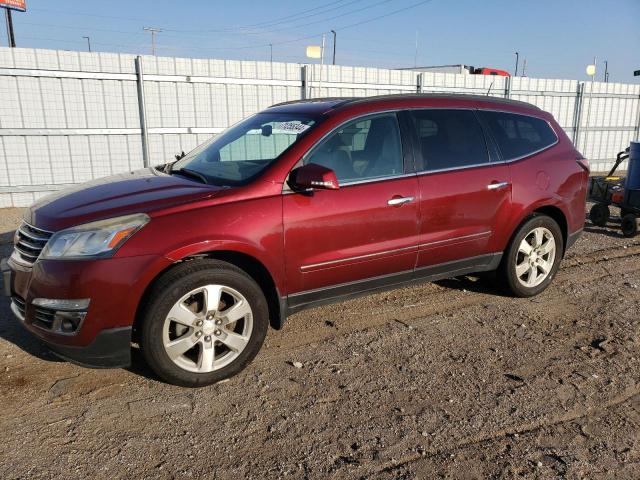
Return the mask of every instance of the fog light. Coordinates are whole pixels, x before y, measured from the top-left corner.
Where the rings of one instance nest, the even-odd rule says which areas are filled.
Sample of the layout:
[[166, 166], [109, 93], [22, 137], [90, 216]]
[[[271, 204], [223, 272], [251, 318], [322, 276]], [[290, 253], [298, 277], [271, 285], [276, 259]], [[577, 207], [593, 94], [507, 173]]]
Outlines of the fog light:
[[82, 321], [86, 317], [86, 312], [72, 312], [56, 311], [54, 319], [54, 329], [58, 330], [62, 333], [74, 333], [79, 327]]
[[32, 301], [33, 305], [53, 310], [78, 311], [87, 311], [91, 299], [57, 299], [37, 298]]

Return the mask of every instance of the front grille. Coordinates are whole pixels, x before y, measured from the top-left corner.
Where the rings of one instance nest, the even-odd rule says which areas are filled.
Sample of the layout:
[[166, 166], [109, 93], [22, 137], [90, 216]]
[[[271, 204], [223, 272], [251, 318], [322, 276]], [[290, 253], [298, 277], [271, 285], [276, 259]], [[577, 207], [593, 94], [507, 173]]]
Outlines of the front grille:
[[26, 308], [25, 301], [21, 298], [17, 296], [11, 296], [11, 308], [15, 315], [19, 317], [20, 319], [24, 321], [26, 314]]
[[13, 258], [19, 263], [25, 266], [32, 266], [38, 258], [42, 250], [53, 233], [45, 230], [39, 229], [23, 222], [16, 233]]

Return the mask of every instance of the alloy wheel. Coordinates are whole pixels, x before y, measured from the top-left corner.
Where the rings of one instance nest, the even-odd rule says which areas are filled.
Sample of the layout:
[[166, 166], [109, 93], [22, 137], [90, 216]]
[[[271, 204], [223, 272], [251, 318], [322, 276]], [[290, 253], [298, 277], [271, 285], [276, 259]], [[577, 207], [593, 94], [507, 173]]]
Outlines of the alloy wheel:
[[166, 354], [176, 365], [185, 370], [197, 373], [208, 373], [222, 368], [236, 360], [248, 344], [253, 330], [253, 314], [250, 304], [242, 294], [233, 288], [222, 285], [205, 285], [189, 292], [177, 301], [166, 316], [163, 327], [163, 343]]
[[521, 284], [528, 288], [533, 288], [541, 284], [550, 274], [554, 265], [556, 253], [556, 241], [551, 231], [544, 227], [537, 227], [527, 234], [522, 240], [518, 248], [515, 266], [516, 277]]

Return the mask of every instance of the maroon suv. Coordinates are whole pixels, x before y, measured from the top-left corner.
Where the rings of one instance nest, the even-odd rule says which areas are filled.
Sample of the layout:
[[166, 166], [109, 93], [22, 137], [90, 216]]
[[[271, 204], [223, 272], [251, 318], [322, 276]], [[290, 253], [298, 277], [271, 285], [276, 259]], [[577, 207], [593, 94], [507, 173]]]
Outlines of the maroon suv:
[[258, 353], [269, 325], [279, 330], [289, 313], [379, 290], [472, 273], [497, 270], [500, 283], [517, 296], [533, 296], [544, 290], [553, 279], [566, 249], [574, 243], [583, 228], [588, 165], [551, 115], [529, 104], [487, 97], [444, 95], [404, 95], [368, 98], [307, 100], [276, 105], [248, 118], [173, 163], [101, 179], [48, 197], [29, 208], [15, 236], [15, 251], [3, 265], [5, 289], [13, 311], [24, 326], [64, 358], [87, 366], [120, 367], [130, 363], [132, 344], [138, 344], [150, 366], [166, 381], [185, 386], [207, 385], [240, 372]]

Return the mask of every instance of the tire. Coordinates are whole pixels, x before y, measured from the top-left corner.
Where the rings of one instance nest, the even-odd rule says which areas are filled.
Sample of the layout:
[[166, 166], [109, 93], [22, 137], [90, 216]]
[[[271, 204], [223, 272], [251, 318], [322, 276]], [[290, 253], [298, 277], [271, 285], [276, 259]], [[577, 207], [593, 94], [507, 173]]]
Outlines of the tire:
[[602, 227], [606, 226], [609, 220], [610, 216], [610, 211], [607, 205], [595, 203], [590, 210], [589, 216], [590, 220], [594, 225]]
[[[499, 279], [512, 295], [519, 297], [531, 297], [537, 295], [546, 289], [554, 278], [563, 257], [564, 242], [561, 230], [557, 222], [547, 215], [536, 215], [527, 220], [515, 233], [503, 257], [499, 271]], [[534, 250], [530, 250], [533, 256], [527, 256], [523, 251], [525, 241]], [[540, 246], [540, 237], [535, 236], [537, 232], [542, 234], [542, 241]], [[553, 251], [544, 254], [544, 251], [553, 247]], [[545, 243], [553, 239], [553, 245]]]
[[226, 262], [208, 259], [199, 259], [183, 263], [170, 270], [159, 279], [151, 292], [143, 313], [140, 344], [145, 360], [156, 374], [168, 383], [188, 387], [200, 387], [215, 383], [239, 373], [252, 361], [262, 346], [269, 324], [268, 306], [264, 294], [256, 282], [242, 270]]
[[622, 218], [621, 225], [622, 232], [625, 237], [634, 237], [638, 232], [638, 223], [636, 215], [632, 213], [628, 213]]

